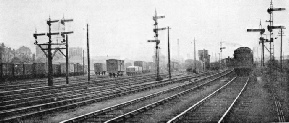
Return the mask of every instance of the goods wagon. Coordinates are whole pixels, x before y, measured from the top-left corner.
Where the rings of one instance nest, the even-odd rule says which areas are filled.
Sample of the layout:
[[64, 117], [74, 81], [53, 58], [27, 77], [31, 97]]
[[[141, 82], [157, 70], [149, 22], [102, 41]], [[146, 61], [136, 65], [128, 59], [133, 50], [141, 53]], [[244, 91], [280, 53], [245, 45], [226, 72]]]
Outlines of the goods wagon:
[[54, 64], [52, 65], [53, 71], [53, 76], [60, 76], [61, 72], [61, 68], [60, 64]]
[[[66, 63], [60, 63], [61, 71], [61, 75], [66, 75]], [[69, 75], [70, 75], [74, 73], [74, 64], [73, 63], [69, 63], [68, 67]]]
[[15, 65], [7, 63], [2, 63], [2, 78], [12, 78], [10, 77], [14, 76], [14, 67], [13, 66]]
[[106, 68], [106, 64], [104, 63], [94, 63], [94, 71], [96, 75], [105, 75], [106, 70], [107, 72]]
[[118, 76], [122, 76], [124, 71], [124, 60], [110, 59], [108, 59], [107, 61], [106, 59], [107, 71], [108, 72], [110, 77], [113, 76], [115, 77], [116, 75]]
[[227, 57], [229, 58], [225, 58], [225, 66], [230, 69], [234, 67], [234, 58]]
[[240, 47], [234, 51], [234, 71], [235, 71], [237, 75], [242, 76], [247, 76], [251, 73], [253, 66], [254, 61], [253, 60], [253, 53], [251, 49], [247, 47]]
[[[195, 61], [191, 59], [187, 59], [183, 65], [183, 69], [184, 69], [189, 72], [193, 72], [198, 73], [202, 71], [203, 71], [203, 66], [202, 62], [198, 61]], [[196, 62], [196, 67], [195, 65]]]
[[0, 81], [4, 81], [3, 78], [3, 73], [2, 66], [4, 65], [0, 64]]
[[22, 78], [24, 74], [23, 71], [24, 73], [23, 68], [23, 64], [17, 63], [18, 64], [15, 63], [13, 67], [14, 67], [14, 76], [18, 78]]
[[145, 73], [149, 72], [149, 67], [146, 62], [142, 61], [134, 61], [134, 66], [137, 66], [142, 67], [143, 71], [142, 69], [142, 72]]
[[78, 70], [79, 74], [80, 75], [84, 73], [84, 66], [82, 64], [78, 63], [77, 62], [78, 66]]
[[[47, 76], [48, 72], [48, 67], [46, 63], [32, 63], [28, 64], [16, 63], [0, 63], [0, 78], [1, 82], [3, 81], [20, 79], [31, 78], [42, 78]], [[65, 63], [63, 64], [53, 64], [52, 67], [53, 71], [53, 76], [61, 76], [66, 74], [66, 67]], [[83, 74], [83, 66], [80, 64], [75, 64], [77, 65], [72, 64], [68, 65], [70, 66], [69, 70], [71, 75], [76, 75]], [[73, 69], [75, 65], [77, 69]], [[76, 73], [73, 72], [75, 71]]]
[[78, 73], [78, 69], [77, 64], [72, 64], [74, 65], [73, 69], [74, 67], [74, 75], [77, 75]]
[[218, 62], [212, 62], [214, 63], [210, 63], [210, 70], [219, 70], [220, 66], [220, 63]]
[[25, 78], [32, 78], [33, 76], [33, 64], [23, 64], [24, 66], [24, 70]]
[[47, 64], [43, 63], [33, 63], [33, 73], [36, 78], [40, 77], [44, 77], [45, 76], [47, 72], [46, 73], [47, 69]]
[[137, 74], [141, 74], [142, 72], [142, 67], [136, 66], [130, 66], [126, 68], [126, 74], [129, 76], [136, 75]]
[[83, 65], [82, 65], [78, 63], [74, 64], [74, 75], [79, 75], [83, 74]]

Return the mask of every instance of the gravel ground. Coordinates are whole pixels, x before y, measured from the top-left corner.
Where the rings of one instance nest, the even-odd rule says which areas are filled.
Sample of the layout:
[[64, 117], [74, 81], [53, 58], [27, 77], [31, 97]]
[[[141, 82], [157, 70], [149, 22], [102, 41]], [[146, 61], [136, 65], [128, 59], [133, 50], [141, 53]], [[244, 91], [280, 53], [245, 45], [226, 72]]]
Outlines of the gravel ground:
[[289, 79], [288, 81], [289, 75], [284, 73], [282, 74], [278, 73], [277, 78], [277, 82], [276, 80], [273, 84], [273, 88], [274, 86], [276, 90], [276, 94], [278, 95], [279, 101], [281, 105], [284, 116], [286, 121], [289, 122]]
[[[82, 115], [98, 110], [111, 106], [127, 101], [137, 98], [147, 95], [163, 90], [177, 86], [178, 86], [181, 84], [179, 83], [176, 83], [168, 85], [167, 86], [138, 93], [125, 96], [119, 97], [105, 101], [99, 102], [100, 103], [95, 103], [90, 105], [84, 106], [77, 108], [69, 110], [62, 111], [51, 114], [45, 115], [38, 117], [27, 119], [22, 122], [29, 123], [33, 122], [37, 123], [41, 122], [46, 123], [51, 123], [58, 122], [77, 116]], [[184, 82], [184, 83], [180, 83], [182, 84], [186, 83], [188, 82]]]
[[256, 79], [251, 79], [250, 83], [249, 83], [247, 88], [243, 94], [241, 96], [232, 111], [229, 115], [229, 117], [226, 122], [238, 122], [242, 123], [247, 122], [276, 122], [278, 121], [278, 117], [277, 117], [275, 108], [274, 101], [269, 93], [266, 85], [266, 81], [261, 77], [257, 77], [257, 81]]
[[133, 118], [126, 121], [124, 122], [131, 122], [146, 123], [150, 123], [165, 122], [169, 120], [180, 113], [185, 110], [193, 104], [197, 102], [215, 90], [219, 87], [223, 85], [223, 83], [229, 78], [226, 78], [219, 80], [212, 83], [188, 94], [176, 99], [172, 100], [172, 103], [161, 105], [153, 109], [146, 112], [142, 113], [142, 115], [138, 115]]

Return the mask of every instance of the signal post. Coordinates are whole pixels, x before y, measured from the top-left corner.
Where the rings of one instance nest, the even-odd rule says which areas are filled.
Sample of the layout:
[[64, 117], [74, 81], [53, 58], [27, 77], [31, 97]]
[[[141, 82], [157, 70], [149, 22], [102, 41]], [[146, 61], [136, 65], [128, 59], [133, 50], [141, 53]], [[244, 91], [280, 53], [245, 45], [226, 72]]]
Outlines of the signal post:
[[[54, 23], [59, 22], [63, 25], [65, 25], [65, 22], [70, 22], [74, 20], [72, 19], [64, 19], [64, 18], [60, 20], [51, 20], [49, 16], [49, 20], [48, 19], [47, 23], [49, 27], [49, 32], [47, 33], [39, 33], [35, 32], [33, 35], [35, 39], [35, 43], [34, 44], [40, 47], [40, 48], [44, 53], [46, 56], [48, 60], [48, 86], [53, 86], [53, 78], [52, 74], [53, 74], [52, 62], [53, 56], [57, 53], [55, 52], [60, 51], [66, 58], [66, 71], [66, 84], [68, 84], [69, 83], [68, 78], [68, 42], [68, 38], [67, 34], [69, 34], [73, 33], [73, 31], [51, 32], [51, 24]], [[47, 35], [49, 39], [48, 43], [44, 43], [40, 44], [38, 43], [37, 38], [39, 36], [44, 36]], [[50, 38], [54, 35], [61, 35], [63, 40], [62, 39], [61, 43], [52, 43], [52, 39]], [[61, 46], [65, 46], [65, 49], [64, 47], [60, 47], [52, 48], [53, 45]], [[66, 55], [60, 50], [62, 49], [66, 50]], [[51, 50], [54, 50], [54, 53], [52, 54]], [[44, 45], [45, 47], [45, 48], [43, 47]], [[47, 52], [47, 53], [45, 52], [46, 50]], [[65, 38], [66, 35], [66, 40]]]
[[168, 61], [169, 67], [168, 65], [169, 69], [169, 79], [171, 79], [171, 69], [170, 56], [170, 49], [169, 36], [169, 30], [171, 29], [168, 25], [167, 30], [168, 28]]
[[259, 45], [261, 42], [262, 46], [262, 53], [261, 62], [261, 66], [264, 66], [264, 49], [265, 45], [264, 47], [264, 42], [269, 42], [268, 39], [264, 39], [262, 36], [265, 31], [265, 29], [247, 29], [247, 32], [260, 32]]
[[227, 47], [222, 47], [222, 42], [220, 42], [220, 66], [221, 70], [223, 65], [222, 64], [222, 50], [226, 48]]
[[154, 27], [153, 31], [155, 34], [155, 40], [148, 40], [148, 42], [156, 42], [156, 50], [155, 54], [156, 58], [155, 56], [156, 71], [156, 81], [162, 80], [162, 79], [159, 75], [159, 50], [158, 52], [160, 40], [158, 40], [158, 31], [160, 30], [164, 30], [167, 28], [158, 28], [157, 18], [158, 19], [165, 18], [165, 16], [157, 16], [157, 12], [155, 10], [155, 16], [153, 16], [153, 20], [155, 21], [155, 25], [154, 23], [155, 29]]

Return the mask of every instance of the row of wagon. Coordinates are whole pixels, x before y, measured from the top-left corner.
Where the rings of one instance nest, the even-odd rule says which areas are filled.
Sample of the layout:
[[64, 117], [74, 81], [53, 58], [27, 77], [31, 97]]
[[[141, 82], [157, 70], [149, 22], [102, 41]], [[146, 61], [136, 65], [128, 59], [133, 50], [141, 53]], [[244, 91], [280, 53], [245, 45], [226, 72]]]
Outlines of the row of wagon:
[[154, 64], [153, 62], [135, 61], [133, 66], [132, 63], [124, 63], [124, 60], [113, 59], [109, 59], [105, 61], [107, 62], [105, 63], [94, 63], [94, 71], [96, 75], [105, 75], [106, 73], [110, 76], [121, 76], [125, 74], [130, 75], [128, 76], [132, 75], [144, 73], [147, 73], [154, 70]]
[[[48, 65], [45, 63], [32, 63], [28, 64], [18, 63], [1, 63], [0, 66], [0, 80], [4, 81], [7, 80], [24, 79], [35, 78], [39, 78], [46, 77], [48, 72]], [[81, 75], [85, 73], [84, 66], [78, 63], [70, 63], [68, 68], [70, 76], [71, 75]], [[66, 74], [66, 63], [61, 63], [59, 64], [53, 64], [53, 76], [57, 76], [55, 77], [61, 76], [65, 76]]]

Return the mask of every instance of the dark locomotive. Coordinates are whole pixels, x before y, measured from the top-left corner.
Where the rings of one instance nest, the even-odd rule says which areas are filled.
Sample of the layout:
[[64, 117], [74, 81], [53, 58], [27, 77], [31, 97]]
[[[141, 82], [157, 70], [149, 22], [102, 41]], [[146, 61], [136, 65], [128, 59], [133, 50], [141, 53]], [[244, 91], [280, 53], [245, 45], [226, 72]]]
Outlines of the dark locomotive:
[[246, 76], [250, 75], [250, 74], [252, 70], [254, 65], [252, 64], [254, 63], [253, 58], [253, 53], [251, 49], [247, 47], [240, 47], [234, 51], [234, 61], [233, 59], [234, 65], [233, 65], [235, 73], [239, 76]]

